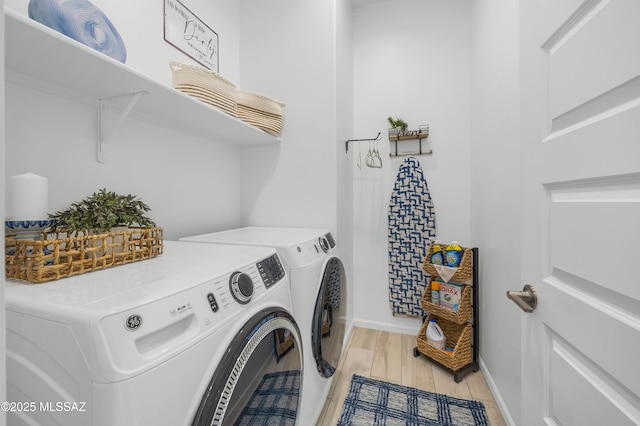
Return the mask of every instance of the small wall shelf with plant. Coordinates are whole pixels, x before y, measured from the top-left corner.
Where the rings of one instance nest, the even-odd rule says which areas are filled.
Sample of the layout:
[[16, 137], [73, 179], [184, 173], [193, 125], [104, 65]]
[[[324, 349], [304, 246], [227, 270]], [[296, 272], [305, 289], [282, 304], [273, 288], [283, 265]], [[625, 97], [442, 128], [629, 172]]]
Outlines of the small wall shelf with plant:
[[85, 199], [74, 203], [68, 208], [50, 215], [53, 224], [35, 239], [19, 239], [10, 234], [5, 237], [5, 266], [7, 278], [37, 283], [45, 282], [154, 257], [162, 253], [163, 243], [162, 228], [158, 227], [146, 214], [150, 210], [149, 206], [133, 195], [120, 195], [102, 188]]
[[[395, 119], [391, 116], [387, 118], [390, 125], [388, 134], [389, 138], [389, 141], [394, 143], [394, 148], [390, 153], [391, 157], [415, 155], [427, 155], [432, 154], [432, 150], [423, 150], [422, 140], [429, 137], [429, 125], [420, 125], [418, 130], [408, 130], [408, 124], [400, 118]], [[410, 152], [398, 152], [398, 142], [408, 141], [412, 141], [414, 140], [418, 140], [418, 150]]]

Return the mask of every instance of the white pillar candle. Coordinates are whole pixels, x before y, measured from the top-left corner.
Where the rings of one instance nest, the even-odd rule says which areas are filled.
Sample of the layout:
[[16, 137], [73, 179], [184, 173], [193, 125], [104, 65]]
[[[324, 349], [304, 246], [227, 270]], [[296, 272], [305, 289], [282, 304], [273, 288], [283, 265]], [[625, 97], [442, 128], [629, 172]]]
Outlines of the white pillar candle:
[[22, 174], [10, 177], [11, 189], [11, 202], [10, 207], [12, 220], [42, 220], [48, 218], [48, 179], [44, 177], [31, 173]]

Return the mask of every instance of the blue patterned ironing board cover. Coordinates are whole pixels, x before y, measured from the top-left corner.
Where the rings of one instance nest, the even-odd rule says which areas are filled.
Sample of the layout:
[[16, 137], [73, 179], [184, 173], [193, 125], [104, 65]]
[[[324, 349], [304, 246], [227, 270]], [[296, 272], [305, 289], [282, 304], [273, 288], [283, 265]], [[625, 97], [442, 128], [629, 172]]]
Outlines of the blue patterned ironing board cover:
[[421, 306], [420, 300], [426, 284], [427, 275], [423, 269], [423, 262], [431, 239], [435, 239], [436, 233], [435, 210], [421, 166], [417, 159], [413, 157], [408, 157], [401, 163], [390, 200], [388, 215], [389, 299], [394, 314], [421, 317], [425, 314]]

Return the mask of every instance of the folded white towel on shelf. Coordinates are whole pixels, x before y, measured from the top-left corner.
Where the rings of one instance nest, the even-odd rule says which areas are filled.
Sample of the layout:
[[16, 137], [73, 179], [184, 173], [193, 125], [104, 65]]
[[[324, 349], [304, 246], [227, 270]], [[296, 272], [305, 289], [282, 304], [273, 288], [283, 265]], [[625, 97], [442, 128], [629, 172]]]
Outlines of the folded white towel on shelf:
[[434, 266], [441, 278], [443, 282], [448, 282], [457, 271], [459, 267], [451, 267], [442, 265], [438, 265], [434, 264], [433, 266]]

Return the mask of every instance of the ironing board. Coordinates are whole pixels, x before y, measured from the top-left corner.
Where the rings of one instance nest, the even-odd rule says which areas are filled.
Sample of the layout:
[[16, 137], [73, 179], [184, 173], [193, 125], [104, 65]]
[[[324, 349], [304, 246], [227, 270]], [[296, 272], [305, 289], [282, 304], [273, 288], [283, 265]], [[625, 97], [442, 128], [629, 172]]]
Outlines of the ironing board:
[[418, 160], [414, 157], [408, 157], [401, 163], [391, 196], [388, 214], [389, 296], [390, 304], [394, 314], [421, 317], [425, 314], [419, 302], [425, 287], [427, 275], [423, 269], [423, 262], [430, 243], [436, 236], [436, 228], [434, 207], [422, 169]]

